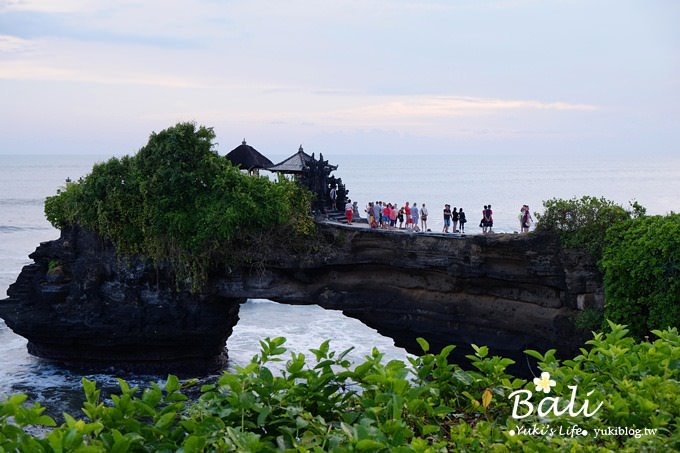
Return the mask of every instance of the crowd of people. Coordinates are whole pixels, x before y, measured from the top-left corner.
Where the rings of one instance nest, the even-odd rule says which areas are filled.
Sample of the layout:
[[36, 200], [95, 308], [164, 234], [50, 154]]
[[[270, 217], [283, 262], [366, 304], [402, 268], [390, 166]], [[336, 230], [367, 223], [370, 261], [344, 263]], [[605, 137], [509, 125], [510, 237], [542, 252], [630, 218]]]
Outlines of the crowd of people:
[[399, 208], [396, 203], [386, 203], [382, 201], [369, 202], [365, 209], [368, 219], [369, 225], [373, 228], [396, 228], [417, 231], [429, 231], [427, 222], [429, 213], [424, 202], [419, 207], [417, 202], [407, 202]]
[[[371, 228], [390, 229], [400, 229], [418, 232], [430, 232], [428, 225], [429, 210], [424, 202], [419, 206], [417, 202], [405, 202], [401, 207], [396, 204], [380, 201], [368, 203], [364, 210], [367, 216], [368, 223]], [[468, 221], [466, 213], [462, 208], [453, 207], [449, 204], [445, 204], [442, 212], [444, 224], [441, 233], [456, 233], [465, 234], [465, 225]], [[483, 206], [479, 226], [483, 234], [492, 233], [494, 224], [492, 206], [488, 204]], [[533, 219], [530, 213], [529, 206], [525, 204], [521, 208], [518, 217], [520, 224], [520, 232], [524, 233], [529, 231]], [[352, 224], [354, 218], [359, 216], [357, 204], [348, 199], [345, 208], [345, 214], [348, 224]]]

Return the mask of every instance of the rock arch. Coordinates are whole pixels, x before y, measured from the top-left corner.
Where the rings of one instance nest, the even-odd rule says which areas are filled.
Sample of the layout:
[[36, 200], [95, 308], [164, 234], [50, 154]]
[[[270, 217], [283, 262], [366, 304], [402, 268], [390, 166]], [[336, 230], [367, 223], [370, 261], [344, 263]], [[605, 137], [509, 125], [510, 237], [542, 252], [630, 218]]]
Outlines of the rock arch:
[[258, 273], [248, 269], [229, 269], [211, 278], [205, 292], [196, 294], [175, 290], [171, 268], [157, 269], [140, 260], [118, 260], [113, 247], [91, 232], [75, 227], [63, 230], [60, 239], [41, 244], [31, 256], [35, 263], [26, 266], [8, 292], [9, 298], [0, 302], [0, 315], [11, 329], [28, 339], [31, 354], [74, 364], [102, 367], [114, 364], [122, 368], [199, 375], [224, 367], [226, 357], [225, 343], [237, 322], [239, 305], [249, 298], [261, 298], [287, 304], [311, 304], [342, 311], [391, 338], [411, 352], [420, 352], [415, 339], [424, 336], [436, 350], [448, 344], [457, 344], [460, 356], [468, 352], [468, 344], [488, 345], [493, 352], [511, 357], [528, 348], [543, 350], [553, 347], [570, 355], [584, 338], [572, 327], [578, 300], [601, 300], [602, 279], [593, 261], [583, 252], [562, 249], [556, 237], [541, 235], [476, 235], [464, 237], [373, 230], [330, 223], [318, 224], [318, 232], [331, 246], [321, 253], [298, 256], [273, 256]]

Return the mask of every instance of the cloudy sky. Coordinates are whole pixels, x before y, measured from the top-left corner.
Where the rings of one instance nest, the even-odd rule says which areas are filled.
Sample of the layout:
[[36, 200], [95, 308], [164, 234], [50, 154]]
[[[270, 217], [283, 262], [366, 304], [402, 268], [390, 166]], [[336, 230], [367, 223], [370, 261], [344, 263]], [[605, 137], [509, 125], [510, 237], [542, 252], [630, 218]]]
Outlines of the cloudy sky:
[[481, 152], [680, 153], [680, 2], [673, 0], [199, 0], [114, 0], [0, 0], [0, 153], [84, 153], [118, 155], [133, 153], [146, 142], [150, 133], [187, 120], [215, 128], [221, 154], [238, 145], [243, 138], [267, 155], [290, 155], [302, 143], [306, 150], [328, 152]]

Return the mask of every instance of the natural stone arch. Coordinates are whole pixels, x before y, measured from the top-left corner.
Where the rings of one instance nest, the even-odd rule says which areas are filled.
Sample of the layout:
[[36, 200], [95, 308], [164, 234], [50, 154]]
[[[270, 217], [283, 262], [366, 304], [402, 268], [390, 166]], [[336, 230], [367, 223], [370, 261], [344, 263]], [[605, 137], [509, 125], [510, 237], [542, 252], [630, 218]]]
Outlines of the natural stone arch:
[[287, 304], [313, 304], [340, 311], [394, 339], [396, 345], [418, 354], [417, 337], [425, 337], [435, 350], [454, 343], [460, 356], [465, 354], [470, 343], [489, 346], [492, 352], [507, 356], [521, 354], [521, 350], [556, 348], [570, 355], [583, 339], [572, 327], [578, 298], [602, 294], [601, 277], [594, 263], [584, 253], [563, 250], [556, 237], [536, 235], [481, 235], [465, 237], [384, 231], [324, 223], [318, 225], [319, 235], [332, 244], [321, 253], [302, 256], [273, 255], [257, 273], [249, 268], [228, 269], [212, 277], [201, 294], [176, 290], [172, 269], [155, 267], [140, 260], [120, 260], [113, 248], [93, 233], [77, 228], [64, 229], [60, 239], [42, 244], [31, 256], [35, 263], [25, 267], [8, 292], [10, 297], [0, 303], [0, 315], [11, 329], [29, 340], [29, 351], [36, 355], [73, 363], [107, 366], [112, 362], [123, 368], [203, 374], [223, 367], [227, 356], [224, 346], [238, 320], [239, 305], [249, 298], [261, 298]]

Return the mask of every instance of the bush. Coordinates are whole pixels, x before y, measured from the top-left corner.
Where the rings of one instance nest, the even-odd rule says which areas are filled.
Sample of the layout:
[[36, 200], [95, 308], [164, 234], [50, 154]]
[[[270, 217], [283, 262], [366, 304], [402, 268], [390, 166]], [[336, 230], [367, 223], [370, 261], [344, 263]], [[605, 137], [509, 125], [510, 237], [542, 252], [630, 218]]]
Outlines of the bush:
[[545, 231], [555, 233], [559, 235], [565, 247], [585, 248], [598, 260], [601, 258], [604, 247], [606, 231], [611, 226], [629, 219], [634, 215], [644, 214], [644, 209], [636, 203], [632, 204], [633, 212], [627, 211], [622, 207], [602, 197], [584, 196], [580, 199], [574, 198], [567, 200], [554, 198], [543, 202], [545, 210], [543, 214], [535, 213], [537, 223], [535, 232]]
[[151, 135], [148, 143], [133, 157], [114, 158], [94, 166], [91, 173], [77, 182], [70, 182], [54, 196], [48, 197], [45, 203], [46, 217], [57, 229], [76, 224], [92, 229], [113, 242], [119, 254], [148, 256], [156, 262], [168, 261], [174, 266], [180, 280], [190, 276], [192, 289], [199, 289], [205, 280], [208, 272], [213, 266], [253, 261], [257, 248], [249, 254], [244, 246], [267, 236], [273, 242], [281, 235], [289, 239], [308, 234], [314, 230], [311, 215], [311, 193], [293, 182], [282, 179], [273, 183], [268, 178], [245, 175], [213, 150], [214, 131], [188, 123], [180, 123], [173, 127]]
[[605, 327], [605, 320], [603, 310], [594, 308], [586, 308], [578, 314], [575, 320], [575, 327], [580, 330], [587, 332], [598, 331]]
[[680, 214], [673, 214], [666, 216], [652, 216], [640, 218], [615, 225], [607, 232], [607, 244], [601, 264], [605, 273], [605, 314], [611, 320], [629, 325], [634, 336], [640, 339], [649, 334], [649, 330], [670, 327], [680, 327]]
[[[17, 395], [0, 404], [0, 451], [181, 451], [188, 452], [211, 451], [368, 451], [372, 452], [517, 451], [622, 451], [678, 451], [680, 447], [680, 337], [676, 328], [653, 332], [658, 338], [653, 342], [635, 343], [623, 326], [610, 324], [610, 334], [596, 334], [579, 356], [560, 364], [553, 349], [544, 353], [526, 351], [538, 361], [540, 370], [547, 374], [530, 382], [510, 376], [505, 370], [512, 360], [488, 356], [488, 348], [474, 346], [475, 354], [469, 356], [474, 370], [467, 371], [447, 361], [453, 345], [439, 353], [384, 363], [382, 354], [376, 350], [355, 366], [346, 359], [348, 351], [338, 353], [330, 349], [328, 340], [312, 351], [309, 362], [304, 353], [286, 353], [283, 337], [261, 341], [262, 350], [247, 366], [223, 374], [215, 383], [202, 386], [200, 397], [192, 403], [182, 392], [196, 382], [181, 382], [171, 375], [164, 384], [155, 384], [141, 392], [120, 380], [121, 392], [105, 405], [94, 383], [84, 379], [85, 400], [82, 420], [66, 414], [61, 426], [42, 414], [42, 406], [25, 407], [25, 396]], [[531, 394], [517, 412], [514, 394]], [[44, 437], [29, 434], [34, 426], [50, 427]], [[538, 384], [546, 383], [548, 393], [540, 393]], [[429, 345], [420, 338], [421, 344], [426, 351]], [[539, 416], [538, 408], [548, 413]]]

